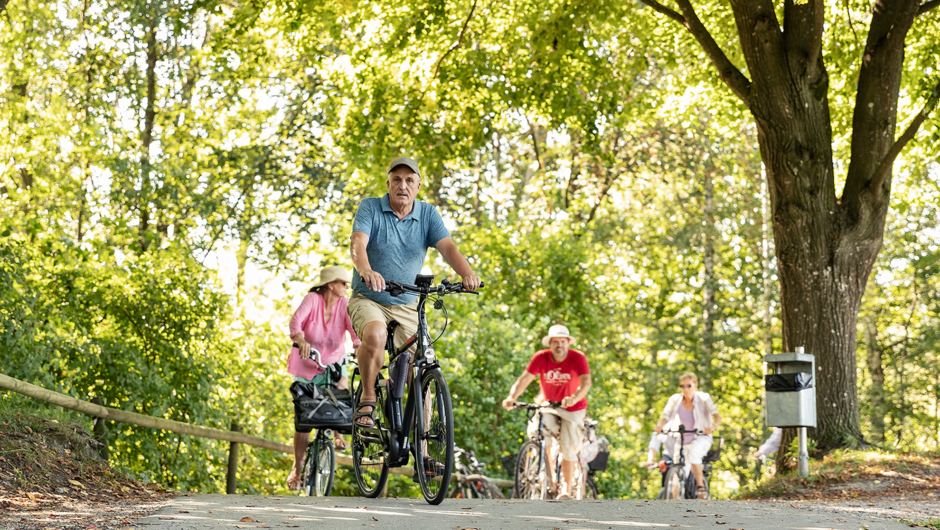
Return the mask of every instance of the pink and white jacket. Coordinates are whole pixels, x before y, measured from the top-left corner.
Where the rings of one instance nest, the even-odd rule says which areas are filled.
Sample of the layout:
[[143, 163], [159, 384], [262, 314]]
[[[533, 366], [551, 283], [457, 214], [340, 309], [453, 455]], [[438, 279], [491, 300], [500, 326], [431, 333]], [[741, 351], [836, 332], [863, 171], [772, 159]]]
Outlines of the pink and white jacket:
[[[321, 362], [325, 365], [334, 363], [342, 358], [345, 348], [345, 333], [348, 332], [353, 342], [353, 346], [357, 348], [361, 341], [353, 330], [351, 320], [347, 312], [348, 298], [344, 297], [338, 299], [333, 307], [329, 322], [324, 322], [325, 303], [322, 296], [314, 292], [309, 292], [291, 318], [289, 326], [290, 337], [302, 331], [306, 341], [315, 349], [321, 352]], [[298, 348], [293, 347], [287, 359], [288, 373], [308, 380], [325, 371], [311, 359], [301, 359]]]

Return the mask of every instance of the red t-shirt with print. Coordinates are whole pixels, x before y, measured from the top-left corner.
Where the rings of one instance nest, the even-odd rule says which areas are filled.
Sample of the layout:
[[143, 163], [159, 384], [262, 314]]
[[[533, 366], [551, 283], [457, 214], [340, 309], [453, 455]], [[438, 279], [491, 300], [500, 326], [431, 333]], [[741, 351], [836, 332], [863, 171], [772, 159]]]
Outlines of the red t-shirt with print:
[[[533, 357], [526, 370], [530, 373], [539, 377], [539, 382], [542, 393], [546, 400], [559, 402], [564, 398], [575, 394], [580, 385], [579, 376], [590, 373], [586, 356], [580, 351], [569, 349], [566, 358], [560, 363], [554, 361], [551, 350], [546, 349], [537, 352]], [[573, 412], [587, 408], [587, 400], [585, 398], [566, 409]]]

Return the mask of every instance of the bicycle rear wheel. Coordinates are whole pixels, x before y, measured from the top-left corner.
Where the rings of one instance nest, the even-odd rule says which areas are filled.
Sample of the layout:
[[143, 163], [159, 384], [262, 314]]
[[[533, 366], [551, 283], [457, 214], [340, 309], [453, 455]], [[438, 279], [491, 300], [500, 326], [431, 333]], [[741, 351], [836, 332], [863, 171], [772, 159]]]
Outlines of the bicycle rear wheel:
[[514, 491], [518, 499], [544, 499], [547, 492], [547, 484], [544, 476], [542, 447], [537, 441], [529, 440], [523, 444], [517, 456], [514, 481], [515, 485]]
[[[363, 496], [374, 498], [379, 496], [387, 483], [389, 471], [386, 443], [381, 431], [386, 422], [385, 414], [387, 397], [386, 388], [376, 385], [376, 403], [374, 415], [375, 429], [363, 429], [353, 424], [352, 433], [352, 452], [354, 473]], [[358, 405], [362, 392], [361, 383], [356, 392], [355, 404]]]
[[307, 496], [329, 496], [332, 488], [335, 465], [335, 452], [332, 440], [318, 433], [314, 442], [308, 446], [308, 455], [307, 460], [308, 464], [305, 468], [304, 491]]
[[496, 499], [505, 499], [505, 497], [501, 490], [495, 484], [488, 480], [483, 480], [483, 486], [485, 494], [483, 498]]
[[683, 498], [685, 487], [681, 471], [683, 471], [677, 466], [673, 466], [668, 469], [665, 477], [663, 498], [667, 500], [678, 500]]
[[598, 494], [596, 484], [593, 479], [593, 477], [589, 472], [586, 476], [585, 493], [585, 499], [596, 500], [598, 499]]
[[433, 368], [423, 373], [421, 383], [423, 402], [418, 404], [420, 410], [416, 410], [416, 418], [414, 439], [417, 474], [423, 495], [428, 503], [436, 505], [441, 503], [446, 495], [449, 486], [454, 464], [454, 433], [452, 403], [446, 381], [439, 368]]

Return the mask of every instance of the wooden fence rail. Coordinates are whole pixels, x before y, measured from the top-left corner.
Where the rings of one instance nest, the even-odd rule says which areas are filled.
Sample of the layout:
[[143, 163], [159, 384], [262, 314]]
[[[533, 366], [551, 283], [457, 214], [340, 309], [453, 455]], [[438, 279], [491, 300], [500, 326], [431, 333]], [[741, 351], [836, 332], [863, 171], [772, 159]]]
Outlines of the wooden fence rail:
[[[41, 401], [86, 414], [97, 418], [182, 434], [232, 442], [230, 452], [237, 455], [237, 442], [279, 452], [293, 454], [293, 446], [240, 432], [235, 430], [225, 430], [206, 427], [117, 409], [77, 399], [67, 395], [24, 382], [0, 373], [0, 389], [6, 389]], [[352, 467], [352, 458], [348, 455], [336, 454], [336, 463]], [[391, 473], [409, 476], [413, 475], [413, 469], [406, 467], [389, 469]], [[498, 487], [511, 488], [514, 482], [507, 480], [490, 478]], [[234, 482], [231, 478], [226, 490], [234, 492]], [[236, 471], [230, 467], [227, 477], [232, 477]], [[231, 465], [237, 465], [237, 457], [229, 460]], [[459, 474], [455, 474], [455, 479], [459, 479]]]

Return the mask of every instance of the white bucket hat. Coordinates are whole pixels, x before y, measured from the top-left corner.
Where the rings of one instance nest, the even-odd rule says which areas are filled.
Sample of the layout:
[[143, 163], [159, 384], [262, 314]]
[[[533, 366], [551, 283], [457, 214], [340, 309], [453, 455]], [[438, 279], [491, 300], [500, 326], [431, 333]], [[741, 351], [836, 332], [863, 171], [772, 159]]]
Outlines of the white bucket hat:
[[326, 267], [321, 270], [319, 280], [317, 284], [312, 287], [316, 288], [337, 280], [341, 280], [349, 284], [351, 283], [347, 270], [341, 266], [329, 266], [331, 267]]
[[544, 346], [548, 347], [552, 338], [563, 337], [569, 338], [572, 344], [575, 343], [575, 338], [571, 336], [567, 327], [563, 325], [554, 325], [550, 327], [550, 328], [547, 336], [543, 337], [542, 342]]

